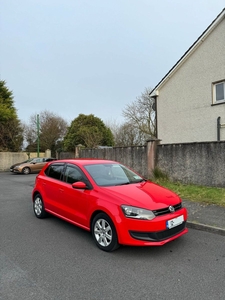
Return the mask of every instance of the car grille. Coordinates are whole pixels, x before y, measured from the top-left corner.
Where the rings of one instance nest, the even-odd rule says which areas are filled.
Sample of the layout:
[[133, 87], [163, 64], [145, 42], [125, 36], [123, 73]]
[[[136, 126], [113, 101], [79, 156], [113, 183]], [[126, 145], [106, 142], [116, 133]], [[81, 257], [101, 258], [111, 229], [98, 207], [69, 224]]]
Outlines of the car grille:
[[129, 231], [130, 235], [135, 239], [149, 241], [155, 242], [162, 241], [168, 238], [172, 237], [177, 234], [181, 232], [185, 229], [186, 225], [186, 222], [183, 222], [183, 223], [173, 228], [162, 231], [156, 232], [143, 232]]
[[[159, 216], [171, 213], [169, 209], [169, 205], [168, 207], [161, 209], [157, 210], [153, 210], [153, 213], [156, 215], [154, 216]], [[173, 206], [175, 211], [176, 211], [182, 208], [182, 203], [180, 203], [178, 204]]]

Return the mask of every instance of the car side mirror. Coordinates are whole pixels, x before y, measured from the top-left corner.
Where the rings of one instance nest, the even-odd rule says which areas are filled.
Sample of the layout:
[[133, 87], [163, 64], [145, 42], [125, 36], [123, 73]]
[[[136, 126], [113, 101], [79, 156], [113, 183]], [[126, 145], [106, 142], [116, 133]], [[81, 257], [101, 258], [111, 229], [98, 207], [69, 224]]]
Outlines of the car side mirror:
[[73, 183], [72, 186], [73, 188], [78, 189], [86, 189], [87, 187], [85, 183], [80, 181]]

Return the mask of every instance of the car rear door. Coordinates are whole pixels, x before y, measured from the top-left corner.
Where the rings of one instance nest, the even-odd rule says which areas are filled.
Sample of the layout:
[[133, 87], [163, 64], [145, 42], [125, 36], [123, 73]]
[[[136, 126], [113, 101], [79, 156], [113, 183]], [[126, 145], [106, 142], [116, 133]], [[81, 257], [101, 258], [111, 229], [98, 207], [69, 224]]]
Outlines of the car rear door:
[[33, 172], [40, 172], [40, 171], [46, 163], [44, 158], [38, 158], [36, 159], [34, 160], [36, 161], [32, 161], [31, 166], [32, 173]]
[[[76, 166], [71, 164], [67, 164], [65, 168], [63, 180], [63, 184], [61, 186], [60, 203], [63, 207], [63, 213], [65, 217], [83, 227], [89, 227], [89, 221], [88, 210], [92, 196], [91, 197], [92, 189], [90, 183], [85, 175], [80, 168]], [[79, 181], [85, 182], [89, 189], [74, 189], [71, 184]]]
[[43, 195], [45, 206], [46, 209], [51, 211], [52, 212], [57, 214], [62, 215], [62, 207], [61, 202], [62, 194], [61, 196], [62, 190], [61, 186], [62, 184], [63, 172], [65, 165], [64, 163], [54, 163], [56, 164], [51, 164], [45, 171], [45, 176], [41, 177], [39, 177], [41, 181], [41, 190], [43, 191]]

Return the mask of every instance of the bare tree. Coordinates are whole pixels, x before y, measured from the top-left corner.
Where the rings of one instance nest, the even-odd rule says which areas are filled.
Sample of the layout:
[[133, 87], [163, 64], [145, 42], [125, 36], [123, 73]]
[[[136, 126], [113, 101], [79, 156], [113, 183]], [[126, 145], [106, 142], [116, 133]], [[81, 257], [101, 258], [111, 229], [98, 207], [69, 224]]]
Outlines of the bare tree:
[[149, 137], [155, 137], [156, 135], [155, 116], [155, 112], [154, 108], [155, 102], [154, 98], [151, 98], [149, 94], [150, 93], [152, 89], [150, 88], [145, 88], [144, 92], [131, 103], [126, 105], [126, 106], [122, 113], [128, 123], [129, 123], [142, 133], [148, 136]]
[[[39, 113], [39, 132], [40, 150], [45, 151], [47, 148], [55, 152], [57, 143], [63, 139], [67, 131], [68, 125], [66, 121], [62, 118], [51, 112], [47, 111], [43, 111]], [[30, 124], [26, 125], [24, 130], [25, 134], [25, 137], [27, 141], [28, 145], [27, 149], [31, 151], [36, 146], [37, 142], [38, 135], [37, 137], [38, 132], [37, 127], [38, 126], [37, 121], [37, 114], [35, 114], [30, 117]]]
[[127, 122], [120, 124], [115, 121], [108, 121], [107, 124], [113, 134], [114, 138], [115, 146], [123, 147], [130, 146], [138, 146], [143, 145], [145, 144], [148, 137], [145, 133], [142, 132], [136, 127], [131, 123]]

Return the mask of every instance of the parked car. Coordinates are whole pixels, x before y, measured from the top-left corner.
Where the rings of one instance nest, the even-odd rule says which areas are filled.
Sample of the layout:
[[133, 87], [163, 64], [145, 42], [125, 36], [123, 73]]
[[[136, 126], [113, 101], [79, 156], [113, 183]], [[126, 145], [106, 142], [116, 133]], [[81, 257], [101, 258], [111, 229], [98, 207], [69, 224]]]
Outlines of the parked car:
[[26, 175], [32, 173], [36, 173], [40, 172], [40, 171], [46, 163], [57, 159], [55, 158], [49, 158], [43, 157], [45, 158], [35, 158], [31, 160], [24, 163], [21, 163], [15, 166], [14, 166], [12, 171], [13, 173], [17, 173], [26, 174]]
[[15, 165], [10, 166], [9, 170], [11, 171], [9, 172], [13, 172], [14, 167], [17, 166], [18, 166], [25, 163], [29, 162], [35, 158], [31, 158], [33, 159], [28, 159], [24, 161], [17, 163], [13, 164]]
[[49, 213], [91, 232], [96, 245], [101, 249], [107, 251], [112, 251], [118, 248], [120, 244], [124, 245], [145, 246], [159, 246], [171, 241], [187, 233], [186, 223], [187, 217], [187, 210], [182, 205], [181, 199], [175, 193], [160, 186], [146, 179], [127, 167], [115, 161], [91, 159], [74, 159], [72, 160], [60, 160], [46, 164], [36, 178], [35, 185], [32, 194], [34, 215], [40, 219], [45, 217]]

